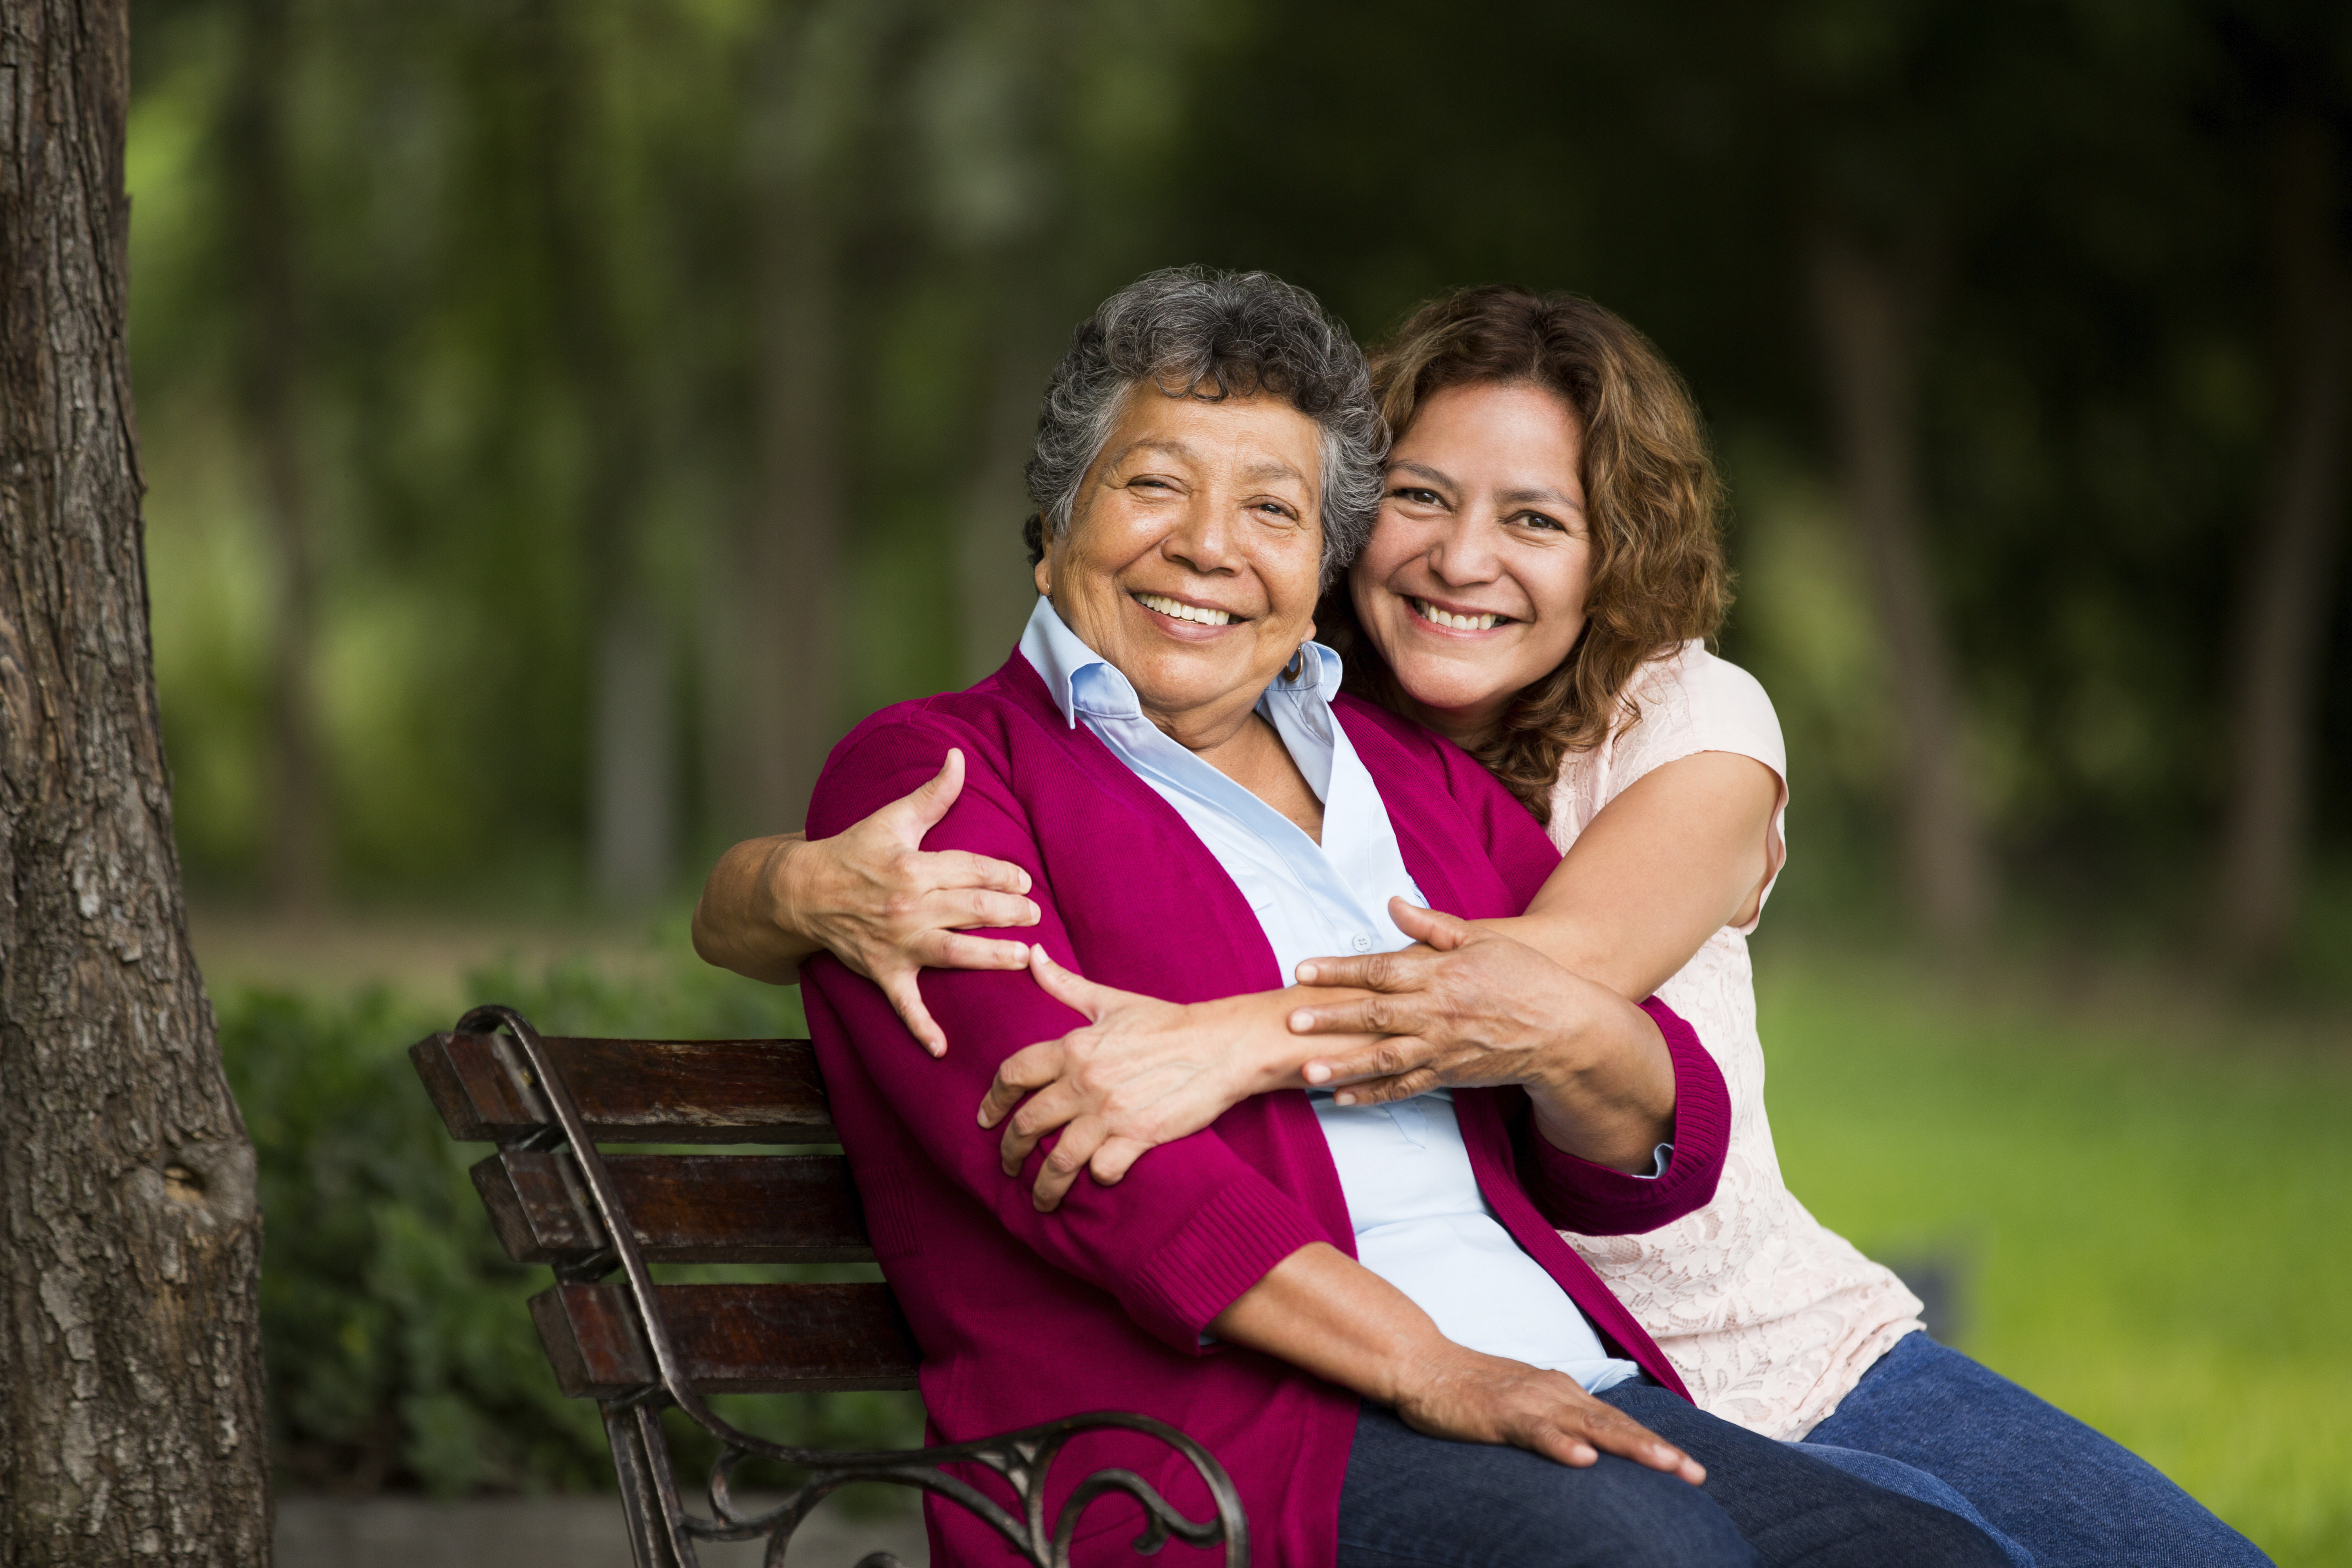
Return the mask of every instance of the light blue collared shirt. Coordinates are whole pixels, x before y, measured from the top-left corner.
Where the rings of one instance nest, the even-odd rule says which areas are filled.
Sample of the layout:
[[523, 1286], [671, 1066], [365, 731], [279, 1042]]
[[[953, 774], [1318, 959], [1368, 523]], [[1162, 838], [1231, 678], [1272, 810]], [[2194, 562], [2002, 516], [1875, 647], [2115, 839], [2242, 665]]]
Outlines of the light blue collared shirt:
[[[1412, 944], [1386, 913], [1391, 895], [1426, 905], [1406, 868], [1378, 788], [1330, 707], [1342, 676], [1338, 654], [1315, 642], [1262, 694], [1255, 710], [1272, 724], [1324, 807], [1321, 845], [1252, 793], [1164, 734], [1145, 715], [1127, 677], [1082, 642], [1042, 597], [1019, 644], [1068, 723], [1083, 723], [1178, 812], [1214, 855], [1252, 906], [1286, 980], [1310, 956], [1393, 951]], [[1447, 1090], [1392, 1105], [1338, 1107], [1327, 1091], [1310, 1095], [1349, 1206], [1360, 1259], [1426, 1310], [1448, 1340], [1475, 1350], [1565, 1373], [1594, 1393], [1641, 1374], [1633, 1362], [1610, 1357], [1582, 1311], [1504, 1228], [1479, 1191]]]

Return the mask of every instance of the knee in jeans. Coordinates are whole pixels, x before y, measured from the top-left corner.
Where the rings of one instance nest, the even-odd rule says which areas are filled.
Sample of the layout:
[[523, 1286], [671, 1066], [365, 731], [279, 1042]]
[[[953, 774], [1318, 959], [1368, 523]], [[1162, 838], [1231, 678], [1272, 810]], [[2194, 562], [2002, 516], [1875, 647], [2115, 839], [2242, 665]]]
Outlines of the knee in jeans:
[[1903, 1542], [1901, 1561], [1914, 1568], [2011, 1568], [2011, 1557], [1988, 1535], [1960, 1516], [1917, 1500], [1890, 1495], [1867, 1525], [1872, 1533]]

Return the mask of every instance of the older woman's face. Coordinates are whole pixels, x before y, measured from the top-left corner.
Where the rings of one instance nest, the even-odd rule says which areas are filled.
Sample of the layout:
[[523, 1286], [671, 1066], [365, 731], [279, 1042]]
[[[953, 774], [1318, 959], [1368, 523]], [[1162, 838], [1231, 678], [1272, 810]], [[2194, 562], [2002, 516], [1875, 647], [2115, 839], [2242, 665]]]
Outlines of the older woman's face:
[[1036, 567], [1036, 584], [1073, 631], [1133, 683], [1147, 716], [1189, 746], [1215, 745], [1244, 721], [1264, 689], [1312, 634], [1321, 557], [1319, 432], [1314, 421], [1276, 397], [1171, 398], [1146, 385], [1131, 394], [1074, 508], [1072, 522]]
[[1550, 390], [1526, 383], [1450, 387], [1425, 401], [1391, 453], [1382, 508], [1371, 540], [1349, 575], [1359, 622], [1381, 653], [1423, 722], [1463, 743], [1475, 743], [1493, 729], [1518, 690], [1548, 675], [1568, 657], [1585, 624], [1592, 554], [1581, 478], [1581, 428], [1573, 407]]

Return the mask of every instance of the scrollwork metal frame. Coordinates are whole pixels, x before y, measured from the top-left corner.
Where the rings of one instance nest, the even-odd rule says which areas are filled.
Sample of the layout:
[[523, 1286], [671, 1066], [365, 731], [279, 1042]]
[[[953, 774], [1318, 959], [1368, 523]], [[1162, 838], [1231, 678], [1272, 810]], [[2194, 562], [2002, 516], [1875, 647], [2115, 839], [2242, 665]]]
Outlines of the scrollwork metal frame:
[[[509, 1036], [555, 1119], [526, 1142], [536, 1148], [567, 1146], [578, 1163], [606, 1239], [606, 1250], [556, 1272], [565, 1281], [594, 1280], [619, 1269], [635, 1325], [655, 1363], [658, 1383], [600, 1403], [639, 1568], [699, 1568], [695, 1542], [767, 1539], [766, 1568], [782, 1568], [793, 1532], [821, 1500], [844, 1486], [866, 1481], [913, 1487], [950, 1500], [992, 1526], [1033, 1568], [1066, 1568], [1076, 1527], [1087, 1508], [1104, 1496], [1124, 1493], [1143, 1508], [1147, 1524], [1134, 1549], [1153, 1554], [1172, 1536], [1195, 1546], [1223, 1544], [1227, 1568], [1248, 1568], [1250, 1542], [1237, 1490], [1215, 1456], [1179, 1430], [1146, 1415], [1110, 1412], [1081, 1414], [981, 1441], [908, 1451], [833, 1453], [772, 1443], [735, 1427], [712, 1411], [685, 1376], [681, 1357], [659, 1309], [654, 1280], [616, 1188], [572, 1096], [534, 1026], [512, 1007], [474, 1007], [458, 1024], [459, 1032]], [[1217, 1517], [1195, 1521], [1176, 1510], [1141, 1476], [1122, 1468], [1095, 1471], [1078, 1483], [1048, 1521], [1045, 1495], [1054, 1461], [1073, 1437], [1107, 1429], [1129, 1429], [1157, 1439], [1185, 1457], [1207, 1486]], [[706, 1486], [713, 1517], [698, 1516], [681, 1505], [658, 1413], [664, 1404], [673, 1405], [721, 1444]], [[772, 1461], [814, 1472], [777, 1504], [757, 1513], [745, 1512], [730, 1495], [733, 1471], [752, 1458]], [[961, 1463], [982, 1465], [1007, 1480], [1019, 1501], [1019, 1516], [945, 1467]], [[856, 1568], [904, 1568], [891, 1553], [873, 1552]]]

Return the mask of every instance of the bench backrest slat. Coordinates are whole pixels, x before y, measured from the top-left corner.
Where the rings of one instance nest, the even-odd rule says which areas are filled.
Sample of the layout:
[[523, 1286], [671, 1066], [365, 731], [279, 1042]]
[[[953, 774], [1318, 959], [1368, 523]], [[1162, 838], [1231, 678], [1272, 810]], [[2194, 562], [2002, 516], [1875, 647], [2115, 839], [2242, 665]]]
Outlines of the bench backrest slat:
[[[638, 1240], [651, 1262], [773, 1263], [863, 1261], [873, 1258], [846, 1160], [832, 1153], [785, 1155], [607, 1155], [604, 1160]], [[506, 1149], [476, 1164], [471, 1174], [509, 1256], [521, 1263], [562, 1267], [587, 1261], [608, 1245], [578, 1163], [568, 1151], [537, 1152]]]
[[[885, 1284], [718, 1284], [658, 1287], [659, 1304], [691, 1384], [705, 1394], [797, 1392], [915, 1388], [918, 1353]], [[569, 1396], [605, 1398], [624, 1394], [657, 1382], [653, 1358], [636, 1331], [621, 1284], [561, 1284], [532, 1298], [530, 1305], [561, 1387]]]
[[[834, 1142], [833, 1128], [813, 1049], [805, 1040], [635, 1040], [549, 1037], [544, 1041], [596, 1140], [600, 1142], [715, 1143], [821, 1143]], [[453, 1138], [511, 1147], [540, 1136], [554, 1118], [514, 1047], [500, 1036], [445, 1033], [429, 1037], [412, 1048], [411, 1057]]]

